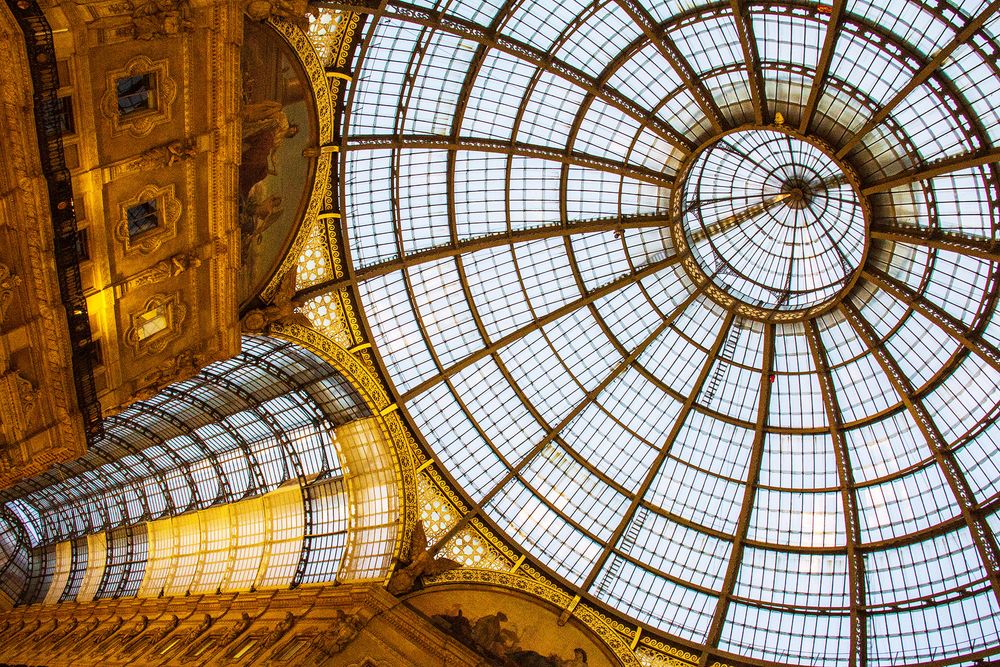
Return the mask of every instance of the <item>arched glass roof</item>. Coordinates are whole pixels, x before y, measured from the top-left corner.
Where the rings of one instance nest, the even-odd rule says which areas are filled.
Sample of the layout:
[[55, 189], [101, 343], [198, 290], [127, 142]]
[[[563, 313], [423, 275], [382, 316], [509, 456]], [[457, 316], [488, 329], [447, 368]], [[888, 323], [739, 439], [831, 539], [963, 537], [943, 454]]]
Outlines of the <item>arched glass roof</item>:
[[105, 419], [104, 436], [80, 459], [62, 464], [0, 493], [0, 501], [6, 501], [6, 509], [19, 515], [28, 530], [33, 547], [235, 501], [269, 492], [290, 479], [313, 477], [342, 469], [331, 440], [334, 427], [372, 414], [350, 383], [315, 355], [289, 343], [263, 337], [244, 337], [240, 356], [210, 365], [195, 377], [168, 387], [154, 398], [134, 404], [119, 415]]
[[[350, 518], [356, 539], [368, 547], [350, 563], [347, 575], [358, 578], [382, 576], [393, 551], [397, 500], [387, 483], [394, 478], [375, 435], [365, 441], [371, 411], [350, 381], [315, 354], [294, 344], [270, 338], [246, 336], [242, 341], [242, 352], [234, 358], [209, 365], [193, 378], [172, 385], [156, 396], [105, 420], [104, 434], [82, 458], [62, 464], [0, 492], [0, 590], [16, 602], [79, 600], [189, 591], [240, 590], [256, 587], [333, 581], [341, 571]], [[345, 446], [359, 470], [346, 481]], [[98, 578], [85, 586], [90, 569]], [[173, 561], [185, 563], [182, 568], [166, 568]]]
[[348, 7], [371, 15], [357, 56], [344, 125], [342, 210], [351, 266], [344, 282], [356, 285], [380, 360], [406, 414], [482, 516], [568, 586], [711, 660], [757, 660], [801, 664], [918, 664], [987, 655], [1000, 651], [1000, 429], [1000, 327], [997, 322], [1000, 127], [999, 2], [706, 3], [644, 0], [385, 1], [376, 8]]

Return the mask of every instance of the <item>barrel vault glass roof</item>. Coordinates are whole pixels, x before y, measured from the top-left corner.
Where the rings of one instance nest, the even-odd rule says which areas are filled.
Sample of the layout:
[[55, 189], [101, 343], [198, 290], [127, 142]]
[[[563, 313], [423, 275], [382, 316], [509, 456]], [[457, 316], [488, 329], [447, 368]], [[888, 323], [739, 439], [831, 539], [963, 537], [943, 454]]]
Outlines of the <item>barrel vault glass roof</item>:
[[707, 657], [805, 664], [911, 664], [967, 660], [1000, 652], [1000, 451], [1000, 362], [997, 319], [1000, 98], [1000, 1], [771, 3], [634, 0], [444, 0], [436, 2], [388, 0], [376, 5], [327, 5], [368, 14], [344, 121], [343, 204], [350, 268], [379, 357], [411, 422], [484, 517], [561, 581], [617, 613]]

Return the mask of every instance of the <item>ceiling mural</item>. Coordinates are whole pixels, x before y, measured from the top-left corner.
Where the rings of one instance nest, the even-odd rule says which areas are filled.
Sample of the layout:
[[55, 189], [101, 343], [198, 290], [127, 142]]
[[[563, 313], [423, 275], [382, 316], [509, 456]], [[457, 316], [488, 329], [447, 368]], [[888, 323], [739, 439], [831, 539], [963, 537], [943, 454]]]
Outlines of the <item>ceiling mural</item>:
[[428, 616], [433, 624], [475, 651], [492, 667], [610, 667], [619, 664], [605, 645], [578, 621], [561, 618], [559, 610], [527, 595], [506, 590], [448, 584], [410, 597], [408, 603]]
[[239, 302], [245, 303], [259, 292], [273, 274], [288, 252], [305, 212], [311, 192], [318, 154], [317, 145], [319, 132], [311, 86], [297, 56], [280, 34], [265, 25], [248, 21], [241, 56], [243, 80], [243, 123], [242, 160], [239, 171], [241, 254], [242, 268], [239, 279]]

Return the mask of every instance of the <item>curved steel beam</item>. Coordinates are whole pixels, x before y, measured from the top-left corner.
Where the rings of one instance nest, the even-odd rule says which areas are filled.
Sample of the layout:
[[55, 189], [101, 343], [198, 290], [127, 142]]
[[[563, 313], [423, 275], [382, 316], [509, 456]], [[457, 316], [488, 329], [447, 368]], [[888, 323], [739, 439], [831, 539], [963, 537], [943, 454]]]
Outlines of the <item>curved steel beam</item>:
[[754, 440], [752, 444], [740, 513], [724, 580], [716, 608], [705, 640], [706, 648], [699, 663], [701, 667], [707, 665], [713, 649], [718, 646], [722, 633], [729, 605], [734, 593], [736, 582], [742, 562], [750, 520], [754, 505], [766, 440], [772, 383], [771, 374], [773, 369], [775, 342], [775, 325], [771, 323], [764, 323], [762, 366], [759, 380], [760, 384]]
[[687, 154], [696, 147], [692, 142], [656, 115], [640, 106], [623, 94], [582, 71], [556, 58], [551, 54], [457, 16], [435, 11], [400, 0], [387, 0], [376, 6], [359, 3], [337, 2], [318, 2], [320, 6], [344, 12], [367, 14], [377, 18], [388, 18], [441, 31], [511, 55], [545, 72], [570, 82], [587, 92], [594, 94], [605, 103], [617, 109], [643, 126], [649, 127], [658, 136]]
[[418, 265], [461, 256], [493, 248], [577, 234], [621, 231], [631, 229], [667, 228], [675, 219], [666, 212], [644, 215], [617, 216], [572, 222], [565, 225], [555, 224], [495, 233], [467, 239], [455, 240], [447, 244], [418, 251], [393, 259], [355, 269], [354, 276], [329, 280], [299, 291], [294, 300], [299, 301], [351, 286], [373, 278], [408, 269]]
[[386, 149], [427, 149], [497, 153], [503, 155], [541, 159], [586, 168], [630, 178], [659, 187], [672, 188], [675, 178], [656, 170], [577, 152], [523, 142], [476, 137], [453, 137], [434, 135], [350, 135], [347, 140], [346, 151]]
[[956, 461], [953, 453], [928, 411], [894, 358], [881, 342], [869, 323], [863, 318], [855, 306], [845, 301], [840, 304], [840, 311], [858, 337], [869, 349], [901, 399], [921, 433], [944, 478], [951, 490], [976, 547], [996, 598], [1000, 603], [1000, 548], [992, 531], [984, 517], [963, 471]]
[[489, 344], [415, 386], [399, 398], [404, 405], [442, 381], [485, 358], [490, 356], [514, 342], [571, 313], [619, 290], [680, 262], [684, 255], [672, 255], [653, 262], [630, 273], [622, 276], [588, 293], [553, 310], [547, 314]]

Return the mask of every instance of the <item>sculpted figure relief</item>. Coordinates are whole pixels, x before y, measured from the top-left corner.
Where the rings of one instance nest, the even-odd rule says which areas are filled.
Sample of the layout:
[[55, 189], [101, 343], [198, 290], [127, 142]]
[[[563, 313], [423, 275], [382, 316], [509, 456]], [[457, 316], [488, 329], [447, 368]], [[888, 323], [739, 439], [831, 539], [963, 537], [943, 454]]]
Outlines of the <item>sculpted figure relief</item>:
[[195, 26], [191, 18], [191, 8], [189, 0], [152, 0], [135, 8], [132, 13], [133, 35], [136, 39], [151, 40], [191, 32]]
[[96, 618], [89, 618], [83, 625], [78, 632], [68, 632], [60, 639], [54, 643], [53, 650], [57, 654], [71, 647], [71, 653], [77, 652], [84, 642], [100, 625], [100, 620]]
[[516, 628], [505, 627], [509, 620], [506, 614], [501, 611], [472, 620], [465, 616], [459, 607], [457, 615], [436, 614], [431, 617], [432, 622], [447, 633], [479, 654], [490, 659], [492, 664], [501, 664], [507, 667], [585, 667], [589, 664], [586, 651], [580, 647], [574, 648], [572, 657], [564, 658], [557, 654], [552, 653], [545, 655], [535, 650], [523, 647], [521, 643], [522, 639]]
[[178, 140], [148, 149], [136, 157], [119, 164], [112, 166], [113, 177], [119, 177], [125, 174], [141, 171], [147, 171], [170, 166], [176, 163], [188, 160], [197, 155], [198, 151], [194, 139]]
[[220, 646], [226, 646], [234, 641], [244, 632], [248, 629], [252, 622], [252, 620], [246, 612], [243, 612], [239, 621], [218, 638], [216, 643]]
[[143, 633], [148, 626], [149, 620], [146, 615], [141, 615], [140, 617], [131, 628], [122, 633], [119, 638], [118, 645], [123, 646]]
[[[54, 646], [59, 644], [58, 643], [63, 639], [70, 635], [78, 627], [79, 623], [76, 617], [71, 617], [67, 622], [59, 624], [57, 628], [49, 635], [45, 638], [46, 642]], [[41, 641], [41, 637], [40, 639], [35, 641]]]
[[14, 297], [16, 288], [23, 283], [22, 278], [12, 273], [9, 267], [0, 263], [0, 324], [2, 324], [7, 310]]
[[363, 619], [357, 614], [348, 615], [342, 610], [337, 609], [336, 617], [328, 631], [314, 637], [311, 642], [311, 646], [315, 653], [326, 658], [339, 653], [345, 649], [350, 642], [354, 640], [363, 628], [365, 624]]
[[401, 569], [397, 568], [390, 580], [387, 589], [391, 594], [398, 596], [410, 592], [415, 589], [423, 576], [432, 576], [462, 567], [462, 563], [443, 557], [435, 558], [429, 547], [422, 523], [418, 521], [414, 529], [411, 540], [409, 561], [404, 563]]
[[200, 636], [211, 627], [213, 620], [212, 616], [206, 613], [202, 615], [202, 621], [194, 628], [187, 633], [186, 640], [190, 641]]
[[124, 624], [124, 620], [121, 616], [117, 616], [104, 627], [99, 630], [94, 636], [91, 644], [98, 646], [100, 646], [110, 639], [122, 626]]
[[287, 611], [282, 621], [269, 632], [262, 640], [262, 645], [265, 649], [274, 646], [293, 626], [295, 622], [295, 616], [290, 612]]
[[295, 311], [299, 304], [292, 300], [296, 289], [296, 271], [294, 267], [285, 274], [273, 298], [272, 304], [264, 308], [251, 310], [243, 319], [243, 329], [248, 333], [261, 333], [271, 324], [275, 322], [292, 323], [309, 328], [313, 327], [310, 321], [304, 314]]
[[301, 27], [308, 24], [307, 16], [309, 9], [307, 0], [250, 0], [245, 6], [245, 13], [250, 19], [258, 21], [265, 21], [271, 18], [280, 18], [289, 20]]
[[151, 635], [152, 639], [151, 644], [154, 645], [158, 643], [164, 639], [176, 629], [179, 624], [179, 619], [176, 614], [172, 614], [165, 625], [160, 627]]

